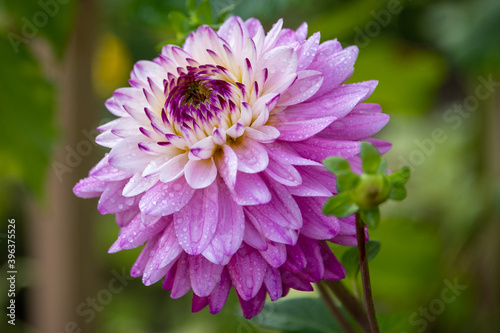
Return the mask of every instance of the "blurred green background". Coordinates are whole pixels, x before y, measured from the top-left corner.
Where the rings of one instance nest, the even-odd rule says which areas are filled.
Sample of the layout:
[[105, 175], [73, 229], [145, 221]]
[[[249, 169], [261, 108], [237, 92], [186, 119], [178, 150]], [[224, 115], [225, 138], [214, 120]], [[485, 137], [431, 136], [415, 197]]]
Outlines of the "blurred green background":
[[[237, 16], [259, 18], [267, 29], [282, 16], [287, 28], [296, 28], [304, 21], [309, 24], [309, 33], [321, 31], [322, 41], [336, 38], [345, 46], [356, 44], [361, 48], [352, 81], [379, 80], [379, 86], [368, 102], [379, 103], [392, 119], [378, 137], [393, 142], [393, 148], [386, 156], [392, 169], [410, 164], [412, 172], [406, 201], [383, 206], [383, 223], [370, 236], [382, 242], [381, 252], [371, 264], [372, 281], [377, 310], [398, 323], [392, 332], [497, 332], [500, 325], [500, 274], [499, 270], [500, 202], [500, 2], [496, 0], [457, 1], [293, 0], [214, 0], [210, 2], [214, 16], [231, 4]], [[26, 1], [0, 0], [0, 268], [0, 302], [3, 313], [7, 305], [7, 219], [16, 220], [16, 267], [17, 271], [16, 326], [8, 325], [5, 314], [0, 322], [1, 332], [69, 332], [130, 333], [153, 332], [278, 332], [261, 328], [239, 317], [237, 299], [232, 292], [223, 312], [213, 317], [206, 309], [197, 314], [190, 314], [190, 295], [173, 301], [159, 283], [145, 288], [139, 279], [125, 279], [140, 249], [107, 255], [107, 251], [119, 232], [112, 216], [98, 216], [95, 200], [76, 199], [70, 189], [107, 150], [92, 144], [96, 126], [113, 118], [102, 105], [115, 89], [125, 86], [134, 61], [155, 58], [159, 42], [176, 36], [166, 17], [173, 10], [185, 11], [184, 0], [56, 0]], [[444, 299], [449, 283], [463, 285], [449, 302]], [[334, 248], [339, 257], [346, 249], [339, 246]], [[303, 293], [292, 293], [289, 297], [302, 297]], [[345, 281], [350, 289], [356, 283]]]

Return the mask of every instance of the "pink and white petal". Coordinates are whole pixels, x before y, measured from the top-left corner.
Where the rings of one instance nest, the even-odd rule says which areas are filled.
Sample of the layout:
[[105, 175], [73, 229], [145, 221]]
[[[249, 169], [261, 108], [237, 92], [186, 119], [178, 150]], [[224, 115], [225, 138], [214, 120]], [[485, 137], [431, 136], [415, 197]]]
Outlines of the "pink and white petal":
[[127, 226], [137, 214], [141, 213], [140, 212], [139, 208], [137, 206], [133, 206], [129, 208], [129, 209], [115, 214], [115, 220], [118, 226], [123, 227]]
[[225, 266], [215, 264], [211, 262], [202, 256], [189, 256], [189, 271], [192, 289], [195, 294], [200, 297], [205, 297], [209, 296], [220, 281], [222, 272]]
[[264, 41], [262, 52], [266, 52], [274, 48], [277, 41], [278, 36], [282, 28], [283, 23], [283, 19], [279, 19], [273, 26], [271, 30], [267, 33], [265, 38]]
[[146, 153], [142, 151], [138, 148], [138, 137], [129, 137], [131, 138], [124, 139], [115, 146], [113, 148], [109, 154], [109, 163], [116, 168], [121, 170], [135, 174], [135, 173], [142, 172], [144, 169], [155, 157]]
[[245, 173], [257, 173], [263, 171], [267, 167], [269, 160], [268, 154], [265, 148], [258, 142], [249, 138], [245, 138], [240, 142], [232, 145], [231, 147], [235, 153], [238, 159], [237, 169]]
[[126, 197], [132, 197], [140, 194], [147, 191], [155, 185], [158, 181], [158, 177], [143, 177], [140, 173], [136, 173], [128, 182], [125, 186], [121, 194]]
[[213, 154], [215, 150], [216, 146], [211, 136], [203, 139], [195, 143], [190, 149], [189, 154], [189, 158], [192, 160], [206, 159], [210, 158]]
[[129, 117], [129, 115], [121, 106], [116, 100], [114, 97], [110, 97], [112, 98], [107, 99], [105, 103], [106, 108], [114, 115], [118, 117]]
[[214, 162], [213, 158], [202, 160], [189, 160], [185, 166], [184, 171], [185, 177], [187, 182], [192, 188], [197, 189], [202, 189], [207, 187], [214, 183], [217, 175], [217, 169]]
[[112, 94], [117, 104], [123, 107], [123, 108], [129, 115], [135, 119], [141, 124], [149, 124], [149, 120], [144, 112], [144, 108], [149, 106], [149, 102], [147, 101], [145, 96], [142, 90], [136, 88], [129, 87], [125, 88], [119, 88]]
[[306, 40], [308, 33], [308, 26], [306, 22], [303, 22], [297, 29], [295, 32], [296, 40], [301, 43], [302, 43]]
[[274, 142], [280, 135], [280, 133], [275, 127], [271, 126], [262, 126], [257, 129], [255, 129], [251, 127], [246, 127], [245, 132], [245, 137], [249, 138], [262, 143], [267, 143]]
[[120, 170], [114, 167], [108, 163], [107, 157], [105, 157], [90, 171], [89, 175], [99, 180], [107, 182], [112, 182], [124, 180], [131, 177], [132, 175], [131, 173]]
[[187, 154], [188, 153], [184, 153], [176, 156], [172, 158], [161, 167], [158, 172], [160, 180], [165, 183], [173, 181], [181, 177], [185, 170], [185, 168], [189, 160]]
[[233, 191], [236, 183], [237, 171], [238, 159], [235, 153], [232, 148], [228, 145], [222, 146], [223, 152], [222, 154], [215, 154], [215, 162], [217, 166], [220, 175], [230, 190]]
[[245, 300], [249, 300], [256, 296], [262, 285], [267, 267], [267, 263], [257, 251], [247, 246], [242, 246], [240, 250], [233, 256], [227, 267], [233, 285], [240, 297]]
[[215, 314], [221, 311], [227, 300], [231, 287], [231, 280], [229, 274], [225, 268], [221, 273], [221, 277], [218, 285], [214, 289], [208, 298], [209, 304], [209, 311], [211, 314]]
[[266, 184], [262, 179], [260, 175], [256, 174], [250, 174], [239, 172], [236, 181], [234, 191], [232, 194], [234, 199], [237, 204], [244, 206], [265, 204], [271, 200], [271, 194]]
[[304, 70], [298, 72], [298, 76], [296, 81], [293, 84], [286, 92], [282, 93], [279, 101], [278, 106], [288, 106], [298, 104], [303, 102], [311, 98], [319, 89], [323, 81], [323, 75], [321, 72], [310, 70]]
[[316, 32], [306, 41], [301, 45], [300, 45], [296, 51], [297, 55], [298, 70], [303, 70], [307, 69], [312, 62], [317, 52], [319, 46], [320, 38], [320, 33]]
[[95, 142], [100, 145], [107, 148], [112, 148], [116, 145], [121, 141], [123, 140], [122, 138], [114, 134], [110, 131], [105, 131], [97, 136], [95, 139]]
[[181, 209], [178, 213], [174, 214], [174, 219], [175, 231], [181, 245], [186, 252], [191, 255], [196, 255], [201, 254], [212, 240], [217, 228], [219, 212], [218, 193], [217, 184], [215, 183], [204, 189], [196, 191], [187, 205]]
[[172, 182], [166, 183], [159, 182], [144, 194], [139, 203], [139, 207], [143, 213], [155, 216], [166, 216], [179, 211], [181, 209], [187, 204], [194, 194], [195, 190], [186, 183], [185, 179], [181, 177]]

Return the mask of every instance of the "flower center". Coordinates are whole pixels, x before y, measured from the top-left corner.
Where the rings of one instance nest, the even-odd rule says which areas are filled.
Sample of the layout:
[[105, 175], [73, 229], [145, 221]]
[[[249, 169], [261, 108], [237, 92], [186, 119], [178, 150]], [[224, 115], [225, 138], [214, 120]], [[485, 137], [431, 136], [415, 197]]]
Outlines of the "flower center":
[[211, 129], [220, 125], [224, 122], [230, 121], [230, 113], [235, 104], [227, 101], [234, 100], [236, 96], [234, 86], [225, 79], [222, 69], [211, 65], [204, 65], [197, 67], [179, 68], [179, 76], [171, 79], [168, 83], [170, 89], [165, 104], [165, 108], [170, 119], [173, 120], [172, 126], [180, 133], [182, 128], [194, 131], [201, 129], [211, 133]]

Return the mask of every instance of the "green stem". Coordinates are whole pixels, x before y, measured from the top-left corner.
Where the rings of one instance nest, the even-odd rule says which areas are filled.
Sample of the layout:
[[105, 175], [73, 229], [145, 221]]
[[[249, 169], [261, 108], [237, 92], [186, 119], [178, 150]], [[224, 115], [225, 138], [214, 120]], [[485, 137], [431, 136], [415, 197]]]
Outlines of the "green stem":
[[341, 281], [323, 281], [341, 303], [344, 307], [351, 315], [366, 333], [370, 333], [370, 327], [365, 310], [359, 300], [352, 295], [346, 288]]
[[342, 327], [345, 332], [350, 333], [355, 333], [355, 330], [354, 330], [338, 308], [334, 303], [328, 292], [323, 285], [322, 282], [320, 282], [316, 284], [320, 293], [326, 304], [329, 309], [338, 322]]
[[368, 263], [368, 259], [366, 255], [366, 241], [364, 224], [361, 220], [359, 213], [356, 213], [356, 223], [357, 235], [358, 249], [363, 288], [364, 292], [364, 297], [366, 310], [370, 327], [372, 333], [380, 333], [376, 317], [375, 312], [371, 287]]

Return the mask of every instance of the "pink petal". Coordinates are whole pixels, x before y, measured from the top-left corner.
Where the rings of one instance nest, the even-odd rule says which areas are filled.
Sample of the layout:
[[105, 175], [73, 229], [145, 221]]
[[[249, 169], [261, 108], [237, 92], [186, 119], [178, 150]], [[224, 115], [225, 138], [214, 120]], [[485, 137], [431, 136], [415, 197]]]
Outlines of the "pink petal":
[[221, 272], [221, 277], [218, 285], [214, 289], [208, 298], [209, 304], [209, 309], [211, 314], [215, 314], [221, 311], [227, 300], [231, 287], [231, 280], [226, 268]]
[[316, 32], [296, 50], [298, 61], [298, 70], [306, 70], [311, 63], [316, 55], [319, 46], [320, 38], [320, 33]]
[[232, 283], [238, 294], [243, 300], [249, 300], [256, 296], [256, 295], [261, 288], [265, 275], [267, 264], [257, 251], [247, 246], [242, 246], [240, 250], [233, 256], [227, 267]]
[[265, 171], [269, 176], [278, 182], [284, 185], [291, 186], [296, 186], [302, 184], [302, 179], [299, 173], [296, 168], [292, 165], [287, 163], [283, 163], [272, 158], [270, 158], [268, 166]]
[[318, 98], [314, 98], [307, 102], [296, 106], [290, 106], [285, 109], [285, 115], [290, 118], [300, 119], [311, 118], [334, 117], [339, 118], [343, 117], [347, 114], [361, 101], [370, 93], [370, 89], [366, 86], [354, 85], [342, 85], [329, 93]]
[[268, 267], [264, 280], [264, 284], [269, 295], [271, 300], [275, 301], [280, 298], [283, 294], [283, 290], [281, 276], [279, 269], [272, 267]]
[[327, 216], [322, 213], [322, 208], [327, 198], [326, 197], [320, 198], [316, 197], [312, 198], [307, 197], [303, 198], [297, 197], [295, 199], [302, 210], [304, 221], [303, 227], [301, 230], [301, 235], [315, 239], [329, 239], [335, 237], [338, 233], [340, 229], [339, 222], [337, 218], [333, 216]]
[[176, 264], [176, 272], [171, 292], [171, 298], [176, 299], [181, 297], [185, 295], [191, 288], [191, 284], [189, 271], [188, 258], [187, 254], [183, 253], [179, 258]]
[[106, 188], [106, 182], [97, 179], [93, 177], [89, 177], [81, 180], [74, 186], [73, 191], [75, 195], [81, 198], [92, 198], [100, 196]]
[[333, 117], [328, 117], [312, 119], [302, 118], [303, 119], [295, 118], [287, 118], [285, 116], [283, 120], [273, 120], [273, 126], [280, 131], [280, 135], [279, 140], [290, 141], [301, 141], [311, 137], [315, 135], [320, 132], [332, 123], [337, 118]]
[[188, 204], [182, 208], [179, 212], [174, 215], [174, 221], [175, 229], [179, 242], [186, 252], [191, 255], [197, 255], [202, 253], [211, 241], [215, 233], [218, 222], [218, 195], [217, 184], [215, 183], [202, 190], [197, 190], [192, 197]]
[[165, 216], [177, 212], [185, 206], [194, 194], [195, 190], [187, 184], [184, 178], [180, 178], [176, 180], [168, 183], [158, 183], [144, 194], [139, 203], [139, 207], [145, 214], [157, 216]]
[[147, 226], [142, 223], [141, 215], [142, 214], [138, 213], [127, 226], [121, 228], [118, 239], [108, 251], [110, 253], [114, 253], [120, 251], [124, 249], [131, 249], [141, 245], [145, 242], [164, 229], [168, 222], [170, 222], [169, 219], [163, 219], [157, 223]]
[[340, 280], [345, 278], [346, 274], [345, 269], [332, 252], [328, 245], [324, 242], [320, 242], [321, 257], [324, 263], [325, 270], [324, 272], [323, 279], [328, 280]]
[[267, 262], [270, 266], [278, 268], [283, 265], [287, 258], [286, 248], [287, 247], [283, 244], [270, 241], [269, 240], [267, 249], [264, 251], [259, 251], [262, 256]]
[[338, 53], [331, 55], [325, 62], [315, 61], [309, 66], [309, 69], [318, 70], [324, 74], [324, 79], [322, 87], [317, 91], [317, 96], [320, 96], [330, 91], [342, 83], [352, 75], [354, 69], [353, 66], [356, 60], [358, 53], [358, 48], [355, 46], [351, 46]]
[[194, 313], [198, 312], [204, 309], [208, 304], [208, 298], [206, 297], [200, 297], [193, 293], [192, 306], [192, 310], [190, 310]]
[[218, 202], [219, 206], [219, 213], [217, 227], [216, 231], [209, 246], [205, 250], [203, 254], [206, 258], [216, 264], [224, 265], [228, 263], [230, 258], [239, 248], [242, 242], [245, 230], [245, 219], [242, 207], [234, 202], [229, 191], [223, 183], [219, 179], [219, 198]]
[[254, 298], [247, 300], [244, 299], [238, 295], [239, 297], [240, 304], [242, 308], [243, 316], [247, 319], [249, 319], [253, 317], [259, 313], [262, 309], [265, 303], [266, 292], [264, 287], [262, 287], [259, 291]]
[[215, 287], [219, 283], [224, 266], [214, 264], [203, 257], [203, 256], [200, 255], [196, 256], [189, 256], [189, 271], [192, 289], [195, 294], [200, 297], [206, 297], [210, 295]]
[[149, 259], [151, 253], [154, 248], [159, 237], [158, 233], [157, 235], [154, 236], [148, 241], [138, 257], [136, 261], [132, 267], [130, 273], [132, 277], [138, 277], [144, 274], [144, 270]]
[[321, 131], [320, 136], [334, 139], [357, 140], [365, 139], [377, 133], [386, 125], [389, 120], [389, 116], [387, 114], [377, 113], [369, 113], [353, 111], [345, 117], [335, 121], [322, 132]]
[[237, 176], [234, 192], [232, 194], [234, 199], [236, 203], [243, 206], [264, 204], [271, 200], [271, 194], [266, 184], [262, 179], [260, 175], [256, 174], [250, 174], [239, 172]]
[[286, 92], [281, 95], [278, 105], [281, 106], [286, 106], [298, 104], [307, 100], [311, 98], [319, 89], [323, 81], [323, 75], [321, 72], [310, 70], [305, 70], [298, 72], [298, 76], [296, 81], [293, 84]]
[[304, 141], [294, 142], [292, 146], [300, 155], [306, 158], [320, 162], [321, 161], [330, 156], [338, 156], [348, 158], [359, 154], [360, 142], [355, 141], [330, 140], [322, 138], [313, 137]]
[[113, 214], [118, 212], [127, 210], [137, 202], [132, 198], [124, 198], [121, 194], [125, 185], [127, 181], [123, 180], [118, 182], [108, 183], [98, 202], [98, 211], [102, 214]]
[[255, 249], [262, 251], [264, 251], [267, 249], [268, 245], [266, 238], [258, 231], [252, 223], [247, 220], [246, 219], [245, 226], [244, 242], [249, 245]]

